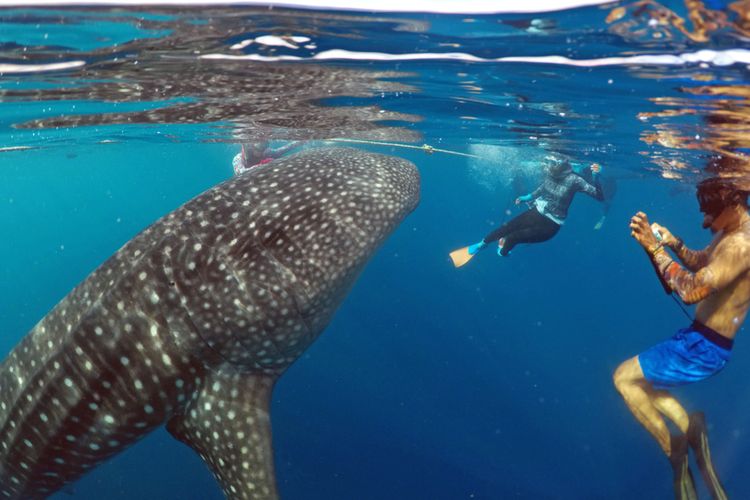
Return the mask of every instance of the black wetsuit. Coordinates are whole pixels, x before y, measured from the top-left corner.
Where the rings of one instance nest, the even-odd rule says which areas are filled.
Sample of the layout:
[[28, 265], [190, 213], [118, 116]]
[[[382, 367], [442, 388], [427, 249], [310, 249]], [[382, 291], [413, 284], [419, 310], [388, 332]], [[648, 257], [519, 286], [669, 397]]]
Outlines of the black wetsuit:
[[534, 200], [535, 206], [529, 210], [512, 219], [488, 234], [483, 241], [487, 244], [505, 237], [501, 254], [506, 255], [519, 243], [533, 243], [542, 242], [550, 239], [558, 232], [566, 217], [568, 209], [576, 192], [583, 192], [601, 201], [603, 197], [601, 186], [596, 178], [593, 185], [587, 182], [580, 176], [570, 170], [558, 176], [548, 175], [540, 187], [531, 194]]

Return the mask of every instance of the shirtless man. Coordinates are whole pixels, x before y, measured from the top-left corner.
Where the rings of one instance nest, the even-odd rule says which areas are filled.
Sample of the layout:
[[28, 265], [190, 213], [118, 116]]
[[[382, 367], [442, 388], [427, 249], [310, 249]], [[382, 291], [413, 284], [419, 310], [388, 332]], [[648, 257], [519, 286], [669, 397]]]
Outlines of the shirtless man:
[[[747, 192], [738, 190], [719, 178], [703, 180], [698, 186], [697, 195], [704, 218], [703, 227], [709, 228], [715, 236], [710, 245], [702, 251], [691, 250], [665, 228], [657, 224], [650, 224], [645, 213], [639, 212], [630, 220], [632, 235], [648, 253], [662, 283], [669, 292], [676, 292], [685, 304], [697, 304], [694, 323], [679, 331], [671, 338], [622, 363], [614, 373], [614, 383], [634, 416], [655, 438], [671, 462], [674, 472], [675, 496], [679, 499], [697, 499], [688, 462], [688, 442], [693, 449], [704, 480], [714, 499], [727, 499], [726, 495], [711, 463], [704, 417], [700, 412], [689, 416], [683, 407], [666, 389], [706, 379], [723, 369], [729, 359], [734, 337], [745, 319], [750, 303], [750, 217], [748, 213]], [[663, 416], [672, 421], [682, 433], [671, 436]], [[679, 265], [664, 248], [669, 247], [684, 266]]]

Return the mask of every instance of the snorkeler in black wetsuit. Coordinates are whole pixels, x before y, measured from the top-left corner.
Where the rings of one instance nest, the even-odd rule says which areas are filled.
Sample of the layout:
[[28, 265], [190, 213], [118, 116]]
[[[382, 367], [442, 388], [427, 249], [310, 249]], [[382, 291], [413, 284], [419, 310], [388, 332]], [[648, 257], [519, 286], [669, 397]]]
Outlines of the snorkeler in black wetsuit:
[[590, 184], [580, 176], [573, 172], [570, 163], [566, 161], [555, 161], [548, 169], [548, 173], [541, 185], [533, 192], [516, 199], [516, 204], [523, 202], [533, 202], [533, 207], [489, 233], [482, 241], [455, 251], [450, 254], [455, 266], [459, 267], [465, 264], [480, 250], [492, 241], [498, 241], [498, 255], [505, 256], [519, 243], [534, 243], [546, 241], [555, 235], [563, 224], [575, 193], [583, 192], [599, 200], [603, 200], [602, 190], [598, 180], [599, 164], [591, 164], [594, 183]]

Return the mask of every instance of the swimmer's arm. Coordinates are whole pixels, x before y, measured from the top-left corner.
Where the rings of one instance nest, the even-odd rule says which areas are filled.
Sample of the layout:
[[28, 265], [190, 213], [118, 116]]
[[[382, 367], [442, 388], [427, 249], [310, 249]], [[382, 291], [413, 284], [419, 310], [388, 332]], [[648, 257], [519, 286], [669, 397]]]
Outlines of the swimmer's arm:
[[521, 202], [529, 202], [537, 198], [541, 193], [542, 189], [542, 185], [540, 185], [537, 189], [532, 192], [531, 193], [519, 196], [515, 201], [516, 204], [519, 204]]
[[672, 291], [677, 293], [686, 304], [694, 304], [704, 299], [716, 291], [725, 287], [740, 275], [748, 270], [748, 245], [725, 245], [724, 249], [715, 253], [711, 262], [694, 273], [684, 268], [672, 259], [663, 248], [659, 247], [654, 253], [650, 254], [656, 269], [663, 281]]
[[708, 264], [708, 253], [707, 249], [701, 250], [693, 250], [688, 248], [680, 238], [674, 238], [674, 241], [670, 241], [668, 245], [674, 252], [677, 257], [687, 269], [693, 272], [696, 272]]
[[578, 177], [577, 182], [579, 190], [592, 197], [599, 201], [603, 201], [604, 197], [599, 178], [598, 173], [593, 173], [593, 185], [581, 177]]
[[689, 304], [694, 304], [704, 299], [714, 292], [715, 288], [711, 284], [712, 278], [708, 267], [705, 267], [696, 273], [692, 273], [673, 260], [663, 249], [661, 249], [652, 255], [652, 260], [657, 271], [665, 287], [670, 291], [677, 293], [684, 303]]
[[[686, 247], [681, 239], [673, 235], [671, 231], [667, 228], [658, 223], [654, 222], [651, 226], [651, 231], [659, 235], [661, 245], [669, 247], [688, 270], [692, 272], [697, 272], [708, 264], [709, 250], [710, 247], [703, 250], [692, 250]], [[648, 253], [652, 253], [657, 249], [655, 248]]]

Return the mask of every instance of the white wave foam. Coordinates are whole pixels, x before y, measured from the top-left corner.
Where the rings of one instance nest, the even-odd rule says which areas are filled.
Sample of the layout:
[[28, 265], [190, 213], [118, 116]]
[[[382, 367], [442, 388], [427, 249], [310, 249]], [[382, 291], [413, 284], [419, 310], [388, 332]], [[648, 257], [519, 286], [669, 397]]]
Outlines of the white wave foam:
[[42, 64], [14, 64], [8, 63], [0, 64], [0, 74], [34, 73], [39, 72], [56, 71], [80, 67], [85, 65], [85, 61], [76, 60], [58, 63]]
[[453, 60], [482, 63], [493, 62], [519, 62], [587, 67], [626, 65], [660, 65], [711, 64], [717, 66], [726, 66], [739, 63], [750, 64], [750, 49], [732, 49], [720, 51], [706, 50], [675, 55], [667, 54], [660, 54], [588, 59], [573, 59], [563, 56], [514, 56], [495, 58], [483, 58], [465, 53], [422, 53], [394, 54], [375, 52], [357, 52], [338, 49], [333, 49], [318, 53], [308, 58], [293, 56], [263, 56], [255, 54], [239, 55], [207, 54], [199, 57], [210, 59], [245, 60], [265, 61], [314, 60], [353, 60], [384, 61]]
[[249, 60], [265, 62], [290, 61], [297, 61], [305, 59], [298, 56], [288, 56], [284, 55], [280, 56], [264, 56], [256, 54], [238, 55], [212, 54], [206, 54], [198, 57], [202, 59], [225, 60]]
[[[521, 2], [510, 0], [411, 0], [407, 2], [400, 0], [379, 0], [378, 2], [350, 0], [239, 0], [231, 2], [232, 6], [247, 5], [256, 5], [313, 9], [333, 9], [337, 10], [379, 12], [425, 12], [455, 14], [479, 14], [547, 12], [610, 3], [612, 0], [528, 0]], [[122, 0], [25, 0], [23, 6], [97, 5], [131, 5], [141, 7], [151, 5], [198, 5], [207, 6], [206, 0], [158, 0], [144, 1]], [[10, 0], [0, 0], [0, 4], [11, 4]]]
[[645, 55], [622, 57], [615, 57], [581, 60], [576, 60], [561, 56], [519, 57], [507, 57], [496, 59], [497, 61], [512, 62], [525, 62], [543, 64], [552, 64], [589, 67], [620, 65], [676, 65], [705, 63], [717, 66], [727, 66], [738, 63], [750, 64], [750, 50], [744, 49], [731, 49], [723, 51], [704, 50], [676, 55], [665, 54]]

